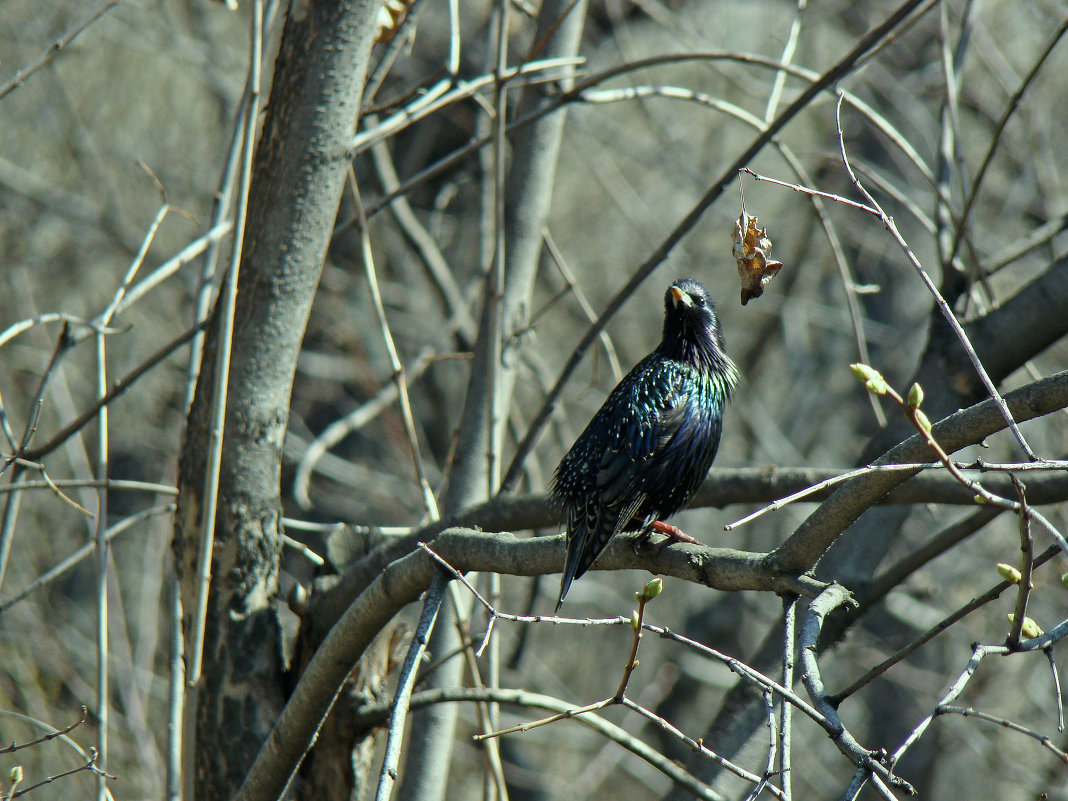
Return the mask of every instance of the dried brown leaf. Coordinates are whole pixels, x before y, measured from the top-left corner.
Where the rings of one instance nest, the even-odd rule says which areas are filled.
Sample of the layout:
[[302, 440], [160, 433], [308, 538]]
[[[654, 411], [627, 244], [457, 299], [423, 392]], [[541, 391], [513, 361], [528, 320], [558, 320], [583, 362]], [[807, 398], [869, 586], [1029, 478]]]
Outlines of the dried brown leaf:
[[378, 12], [376, 21], [377, 29], [376, 43], [389, 42], [395, 35], [415, 0], [385, 0]]
[[743, 209], [734, 227], [732, 253], [736, 261], [741, 284], [741, 302], [744, 306], [749, 300], [760, 296], [768, 282], [777, 275], [783, 264], [771, 259], [772, 243], [765, 229], [757, 227], [758, 217], [748, 215]]

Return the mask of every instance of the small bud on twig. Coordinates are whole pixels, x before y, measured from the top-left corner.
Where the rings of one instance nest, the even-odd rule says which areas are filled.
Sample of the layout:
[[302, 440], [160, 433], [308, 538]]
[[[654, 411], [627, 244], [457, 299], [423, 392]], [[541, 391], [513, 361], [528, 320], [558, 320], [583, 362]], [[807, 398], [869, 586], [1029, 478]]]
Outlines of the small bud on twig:
[[917, 408], [914, 412], [916, 423], [925, 434], [930, 435], [932, 429], [932, 425], [928, 417], [922, 410]]
[[849, 366], [853, 373], [859, 380], [863, 381], [867, 390], [871, 393], [877, 395], [886, 395], [888, 388], [888, 384], [881, 374], [876, 370], [868, 365], [861, 363], [854, 363]]
[[659, 595], [663, 589], [663, 583], [661, 578], [657, 577], [647, 582], [642, 591], [641, 598], [647, 601], [651, 600]]
[[1014, 584], [1019, 584], [1022, 579], [1022, 573], [1015, 567], [1005, 563], [998, 563], [996, 567], [998, 572], [1004, 580]]
[[[1025, 615], [1021, 629], [1021, 634], [1026, 638], [1031, 639], [1039, 637], [1044, 633], [1040, 626], [1030, 617]], [[1008, 612], [1007, 617], [1011, 625], [1015, 620], [1015, 615]]]
[[908, 404], [910, 408], [917, 409], [922, 403], [924, 399], [924, 392], [922, 388], [918, 383], [914, 383], [909, 391], [908, 398]]

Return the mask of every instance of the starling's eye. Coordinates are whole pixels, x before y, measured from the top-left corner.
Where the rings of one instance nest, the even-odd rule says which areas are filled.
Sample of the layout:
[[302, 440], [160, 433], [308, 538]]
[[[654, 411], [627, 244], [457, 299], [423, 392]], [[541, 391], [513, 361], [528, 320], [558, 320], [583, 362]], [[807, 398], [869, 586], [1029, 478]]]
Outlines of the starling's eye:
[[690, 295], [691, 298], [694, 304], [698, 307], [705, 307], [706, 303], [705, 299], [699, 295]]

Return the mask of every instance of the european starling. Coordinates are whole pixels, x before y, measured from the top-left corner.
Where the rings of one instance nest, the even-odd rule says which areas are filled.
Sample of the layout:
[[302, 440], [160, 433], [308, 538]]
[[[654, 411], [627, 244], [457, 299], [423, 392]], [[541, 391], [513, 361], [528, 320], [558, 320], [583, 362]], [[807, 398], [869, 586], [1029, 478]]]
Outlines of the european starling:
[[734, 365], [724, 352], [724, 340], [714, 306], [704, 286], [692, 279], [679, 279], [665, 293], [665, 319], [661, 344], [637, 365], [618, 384], [557, 467], [550, 490], [551, 497], [566, 516], [567, 551], [557, 607], [557, 611], [574, 579], [583, 576], [614, 535], [630, 528], [648, 534], [654, 523], [685, 507], [708, 472], [718, 448], [725, 405], [731, 397], [739, 377]]

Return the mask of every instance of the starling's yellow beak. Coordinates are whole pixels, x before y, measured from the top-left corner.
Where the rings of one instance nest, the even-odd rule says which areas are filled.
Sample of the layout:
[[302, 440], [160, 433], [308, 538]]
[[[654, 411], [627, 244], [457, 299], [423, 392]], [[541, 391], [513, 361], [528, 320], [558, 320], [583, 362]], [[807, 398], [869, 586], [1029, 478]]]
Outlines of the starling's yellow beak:
[[680, 302], [687, 308], [691, 306], [693, 302], [688, 293], [676, 286], [670, 286], [670, 292], [674, 306], [677, 308]]

